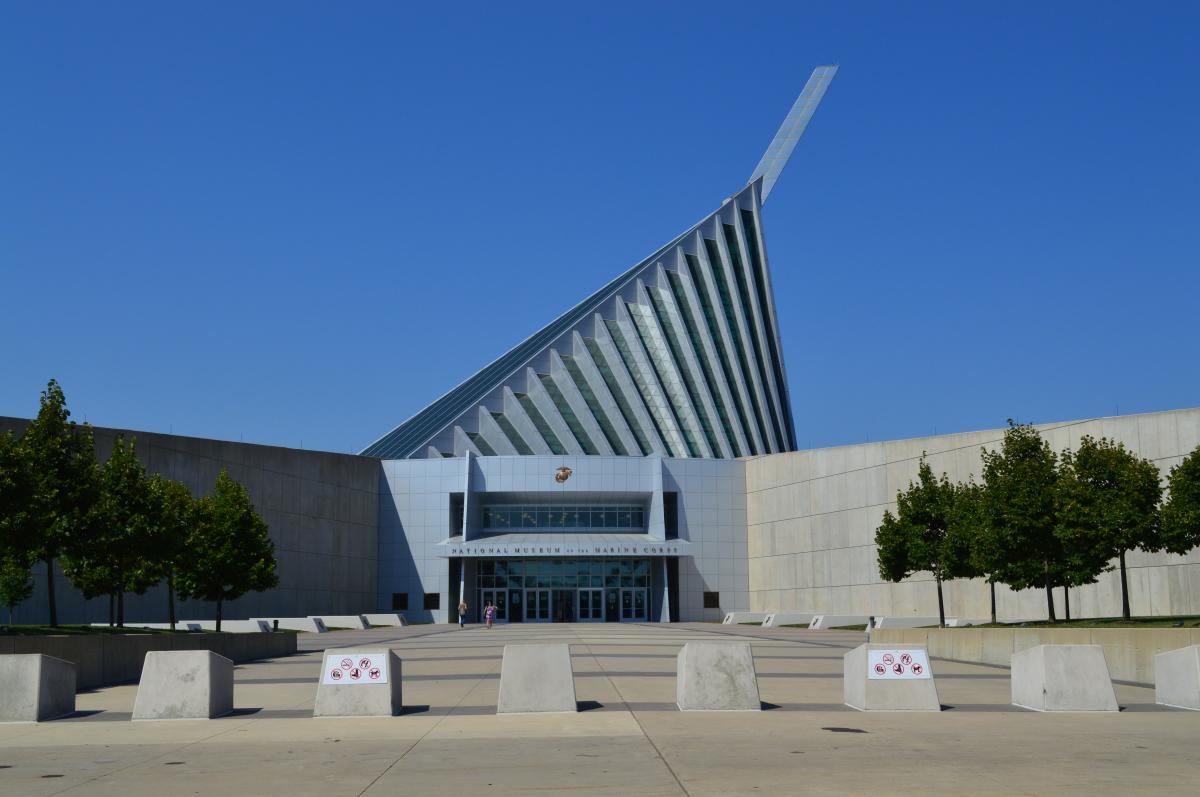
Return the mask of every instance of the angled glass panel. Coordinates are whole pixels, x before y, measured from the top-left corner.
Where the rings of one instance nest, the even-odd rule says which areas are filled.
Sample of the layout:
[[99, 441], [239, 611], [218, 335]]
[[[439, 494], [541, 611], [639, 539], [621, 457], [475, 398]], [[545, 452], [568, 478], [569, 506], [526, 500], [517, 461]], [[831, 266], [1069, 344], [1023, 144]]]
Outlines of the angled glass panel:
[[540, 374], [539, 377], [563, 419], [579, 443], [585, 454], [592, 455], [599, 454], [598, 450], [564, 396], [550, 375]]
[[649, 455], [654, 450], [641, 426], [638, 422], [636, 416], [598, 343], [592, 338], [584, 338], [584, 342], [596, 367], [609, 389], [626, 423], [632, 432], [642, 450], [642, 455]]
[[561, 357], [571, 377], [609, 444], [617, 455], [624, 456], [628, 454], [617, 432], [599, 402], [586, 378], [575, 359], [568, 355]]
[[639, 304], [628, 303], [627, 307], [643, 346], [649, 356], [651, 365], [657, 374], [659, 383], [663, 385], [682, 434], [692, 457], [701, 457], [702, 453], [696, 439], [697, 430], [694, 423], [689, 423], [693, 418], [687, 395], [687, 390], [673, 364], [669, 347], [664, 336], [652, 319], [653, 309]]
[[782, 443], [785, 439], [776, 411], [775, 404], [770, 395], [770, 382], [767, 378], [765, 363], [750, 295], [746, 279], [745, 270], [735, 229], [732, 225], [722, 224], [723, 232], [732, 261], [733, 270], [746, 323], [753, 350], [764, 395], [763, 400], [766, 405], [776, 439]]
[[566, 453], [565, 449], [530, 397], [523, 392], [515, 395], [528, 416], [540, 433], [547, 445], [554, 454], [562, 455]]
[[492, 412], [493, 418], [519, 454], [524, 455], [531, 455], [534, 453], [513, 425], [503, 413]]
[[[708, 238], [703, 238], [711, 269], [731, 335], [736, 355], [747, 390], [753, 396], [754, 381], [752, 377], [745, 348], [733, 304], [733, 298], [727, 282], [720, 252], [716, 241]], [[769, 450], [770, 445], [759, 402], [751, 399], [753, 415], [764, 447]]]

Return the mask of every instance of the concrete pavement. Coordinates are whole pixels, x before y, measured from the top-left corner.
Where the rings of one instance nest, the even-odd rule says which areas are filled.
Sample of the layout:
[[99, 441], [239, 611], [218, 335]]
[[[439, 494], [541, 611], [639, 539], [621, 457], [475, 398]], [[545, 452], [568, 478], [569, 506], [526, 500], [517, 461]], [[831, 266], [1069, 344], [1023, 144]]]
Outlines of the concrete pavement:
[[[938, 714], [859, 713], [842, 705], [842, 656], [866, 638], [858, 633], [705, 624], [513, 625], [495, 627], [420, 626], [301, 635], [299, 655], [237, 666], [234, 714], [209, 721], [130, 722], [135, 684], [79, 693], [74, 717], [39, 725], [0, 725], [0, 795], [260, 795], [529, 794], [884, 794], [898, 790], [935, 794], [1070, 795], [1188, 793], [1199, 767], [1200, 713], [1157, 707], [1151, 687], [1117, 684], [1121, 712], [1106, 716], [1037, 714], [1011, 706], [1007, 669], [933, 660], [939, 695], [948, 709]], [[311, 714], [323, 648], [367, 645], [392, 647], [403, 660], [405, 713], [394, 718], [312, 719]], [[681, 713], [675, 707], [675, 658], [684, 641], [732, 639], [751, 641], [764, 711], [750, 714]], [[502, 646], [522, 642], [570, 643], [579, 714], [496, 716]]]

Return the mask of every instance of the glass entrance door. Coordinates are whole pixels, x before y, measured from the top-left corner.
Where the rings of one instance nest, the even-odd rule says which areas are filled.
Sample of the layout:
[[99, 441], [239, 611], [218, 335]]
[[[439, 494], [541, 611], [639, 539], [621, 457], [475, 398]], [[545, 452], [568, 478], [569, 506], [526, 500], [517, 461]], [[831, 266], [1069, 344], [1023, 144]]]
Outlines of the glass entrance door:
[[507, 603], [507, 590], [499, 589], [480, 589], [478, 609], [480, 621], [484, 621], [484, 609], [489, 601], [496, 607], [495, 618], [495, 622], [508, 622]]
[[579, 622], [603, 622], [604, 616], [603, 589], [580, 589], [578, 593], [578, 606], [577, 617]]
[[632, 622], [645, 622], [648, 618], [647, 603], [647, 591], [643, 589], [621, 589], [621, 620]]
[[547, 589], [526, 589], [525, 594], [525, 622], [548, 622], [552, 619], [550, 615], [551, 605], [551, 591]]

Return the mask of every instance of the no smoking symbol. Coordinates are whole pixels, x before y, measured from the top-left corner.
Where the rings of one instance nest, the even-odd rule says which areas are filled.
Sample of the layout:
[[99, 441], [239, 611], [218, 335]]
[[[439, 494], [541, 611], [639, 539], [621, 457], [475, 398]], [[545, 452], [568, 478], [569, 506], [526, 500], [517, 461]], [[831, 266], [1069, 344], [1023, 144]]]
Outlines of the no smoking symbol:
[[344, 670], [350, 670], [353, 666], [353, 661], [349, 658], [343, 658], [340, 663], [340, 667]]
[[882, 656], [883, 663], [890, 666], [894, 663], [895, 660], [891, 653], [887, 653]]

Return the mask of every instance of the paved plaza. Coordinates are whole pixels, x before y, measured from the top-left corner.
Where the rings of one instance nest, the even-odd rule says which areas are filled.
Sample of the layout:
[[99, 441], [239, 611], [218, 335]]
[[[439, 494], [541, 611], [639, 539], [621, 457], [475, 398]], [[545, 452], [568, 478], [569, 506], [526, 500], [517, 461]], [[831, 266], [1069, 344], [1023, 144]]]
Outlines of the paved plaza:
[[[136, 685], [113, 686], [78, 694], [76, 715], [53, 723], [0, 725], [0, 795], [96, 794], [129, 797], [300, 795], [529, 794], [717, 795], [740, 794], [892, 794], [1067, 795], [1193, 793], [1200, 768], [1200, 713], [1156, 707], [1152, 687], [1117, 684], [1120, 714], [1041, 714], [1012, 707], [1007, 669], [933, 660], [939, 696], [947, 710], [937, 714], [859, 713], [842, 705], [842, 656], [866, 638], [859, 633], [694, 624], [652, 625], [609, 624], [513, 625], [492, 628], [434, 625], [300, 635], [300, 655], [237, 666], [234, 715], [212, 721], [130, 721]], [[322, 649], [353, 645], [387, 645], [402, 657], [405, 713], [393, 718], [313, 719], [311, 715]], [[733, 639], [751, 640], [764, 710], [758, 713], [679, 712], [675, 705], [675, 656], [684, 641]], [[496, 716], [502, 646], [552, 641], [570, 643], [580, 714]]]

